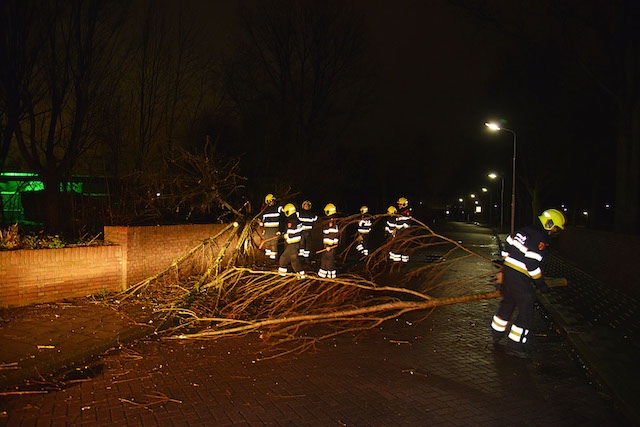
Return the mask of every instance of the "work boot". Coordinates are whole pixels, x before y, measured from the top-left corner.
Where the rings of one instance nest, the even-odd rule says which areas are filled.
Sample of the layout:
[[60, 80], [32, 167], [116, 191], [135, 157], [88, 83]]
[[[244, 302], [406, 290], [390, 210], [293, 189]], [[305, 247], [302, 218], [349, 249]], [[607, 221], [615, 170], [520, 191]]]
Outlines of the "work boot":
[[522, 359], [531, 359], [530, 355], [523, 350], [518, 349], [510, 347], [507, 347], [505, 354], [521, 358]]

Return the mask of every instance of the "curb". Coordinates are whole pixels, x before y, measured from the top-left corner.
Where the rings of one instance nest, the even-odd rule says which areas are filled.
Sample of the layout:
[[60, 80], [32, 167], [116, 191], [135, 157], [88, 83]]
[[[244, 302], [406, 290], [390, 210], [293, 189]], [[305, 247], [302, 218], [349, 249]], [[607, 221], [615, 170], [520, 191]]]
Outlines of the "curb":
[[555, 308], [546, 295], [536, 292], [537, 300], [554, 320], [565, 337], [584, 363], [587, 368], [602, 385], [610, 392], [621, 411], [630, 421], [640, 424], [640, 410], [625, 398], [626, 394], [620, 392], [626, 388], [616, 380], [616, 374], [606, 367], [606, 363], [592, 351], [587, 343], [583, 338], [583, 332], [573, 330], [560, 311]]

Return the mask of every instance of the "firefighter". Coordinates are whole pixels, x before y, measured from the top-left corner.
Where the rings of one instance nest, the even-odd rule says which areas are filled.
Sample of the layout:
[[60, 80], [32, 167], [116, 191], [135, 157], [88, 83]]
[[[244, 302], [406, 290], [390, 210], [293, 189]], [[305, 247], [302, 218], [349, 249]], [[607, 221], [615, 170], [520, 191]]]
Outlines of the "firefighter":
[[335, 256], [339, 239], [339, 231], [336, 219], [334, 217], [337, 212], [336, 205], [329, 203], [324, 207], [324, 212], [327, 218], [325, 220], [323, 230], [323, 247], [321, 259], [320, 268], [318, 272], [318, 276], [324, 278], [336, 278]]
[[302, 234], [302, 225], [297, 216], [295, 206], [289, 203], [284, 206], [283, 210], [286, 224], [285, 239], [286, 246], [284, 251], [280, 257], [278, 273], [282, 276], [286, 275], [288, 266], [291, 265], [298, 278], [303, 279], [305, 278], [305, 272], [300, 261], [298, 256]]
[[303, 257], [304, 259], [309, 260], [311, 252], [310, 248], [311, 238], [311, 231], [315, 222], [317, 221], [318, 217], [311, 209], [312, 205], [310, 201], [306, 200], [302, 204], [302, 210], [297, 213], [298, 217], [301, 222], [303, 231], [302, 232], [302, 239], [300, 245], [299, 256]]
[[[398, 208], [398, 215], [396, 219], [396, 235], [407, 233], [409, 229], [411, 221], [411, 208], [409, 205], [409, 201], [404, 197], [400, 197], [397, 202]], [[395, 251], [396, 258], [399, 256], [400, 260], [396, 259], [394, 261], [401, 261], [406, 264], [409, 260], [409, 256], [406, 246], [404, 249], [399, 247]]]
[[518, 308], [518, 315], [512, 323], [508, 333], [507, 354], [523, 358], [530, 357], [525, 351], [525, 345], [530, 337], [534, 311], [534, 290], [531, 284], [531, 279], [537, 289], [545, 294], [549, 289], [542, 277], [541, 264], [543, 259], [547, 252], [547, 247], [551, 236], [559, 231], [564, 230], [566, 219], [563, 213], [555, 209], [548, 209], [543, 212], [534, 224], [527, 226], [516, 232], [515, 236], [508, 236], [502, 254], [504, 258], [503, 269], [502, 289], [503, 297], [491, 324], [494, 344], [497, 344], [506, 331], [514, 308]]
[[369, 236], [371, 231], [372, 223], [372, 218], [368, 211], [368, 207], [363, 205], [360, 209], [361, 217], [358, 224], [358, 228], [357, 237], [358, 244], [355, 249], [360, 252], [364, 256], [368, 256], [369, 252], [368, 248], [368, 244]]
[[[396, 226], [397, 218], [397, 210], [394, 206], [390, 206], [387, 210], [387, 218], [385, 227], [385, 231], [387, 239], [387, 242], [392, 242], [396, 236], [397, 230]], [[389, 259], [395, 262], [402, 260], [401, 255], [395, 253], [393, 245], [390, 245], [389, 253]]]
[[263, 238], [265, 255], [272, 260], [276, 260], [278, 251], [277, 250], [278, 240], [277, 238], [280, 234], [280, 221], [283, 210], [282, 206], [276, 204], [276, 197], [272, 194], [268, 194], [265, 198], [265, 207], [264, 207], [261, 219], [261, 224], [263, 228]]

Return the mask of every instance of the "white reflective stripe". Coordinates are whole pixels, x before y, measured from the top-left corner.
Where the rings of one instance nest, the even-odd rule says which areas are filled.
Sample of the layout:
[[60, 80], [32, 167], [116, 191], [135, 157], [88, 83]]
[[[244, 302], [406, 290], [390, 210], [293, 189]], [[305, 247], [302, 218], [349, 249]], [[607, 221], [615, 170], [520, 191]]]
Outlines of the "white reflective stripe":
[[365, 229], [359, 228], [358, 231], [359, 233], [364, 234], [368, 234], [370, 231], [370, 229]]
[[508, 336], [509, 338], [510, 339], [516, 342], [520, 342], [524, 329], [519, 327], [514, 324], [514, 325], [511, 326], [510, 332]]
[[507, 244], [508, 243], [515, 247], [519, 250], [525, 255], [528, 250], [525, 245], [516, 239], [511, 238], [511, 236], [508, 236], [506, 240], [507, 240]]
[[303, 279], [307, 276], [305, 276], [305, 271], [300, 271], [296, 273], [297, 278], [302, 279]]
[[296, 243], [301, 241], [301, 236], [297, 236], [290, 238], [288, 237], [286, 238], [286, 242], [290, 244], [291, 243]]
[[523, 272], [528, 272], [527, 265], [522, 262], [515, 259], [509, 256], [507, 256], [505, 260], [505, 263], [511, 265], [515, 267], [519, 270]]
[[402, 262], [409, 262], [409, 256], [407, 255], [403, 255], [402, 258]]
[[279, 267], [278, 271], [280, 276], [286, 276], [287, 270], [287, 268], [285, 268]]
[[507, 324], [508, 326], [508, 321], [506, 321], [502, 319], [495, 315], [494, 314], [493, 320], [491, 325], [493, 329], [499, 332], [504, 332], [506, 329]]
[[538, 261], [542, 261], [542, 259], [543, 259], [541, 255], [533, 251], [527, 251], [529, 252], [525, 253], [525, 257], [534, 259]]
[[516, 326], [518, 325], [513, 324], [510, 331], [509, 336], [510, 339], [516, 342], [522, 342], [522, 343], [526, 342], [528, 333], [529, 333], [529, 330]]
[[412, 219], [410, 218], [412, 217], [404, 216], [401, 216], [397, 217], [398, 222], [399, 221], [404, 221]]
[[328, 277], [331, 278], [336, 278], [336, 270], [333, 270], [328, 272]]
[[537, 279], [541, 277], [542, 275], [541, 269], [539, 267], [531, 271], [529, 271], [529, 275], [534, 279]]
[[319, 269], [318, 274], [319, 277], [326, 278], [327, 276], [327, 271], [323, 269]]
[[278, 217], [280, 216], [280, 214], [279, 212], [276, 212], [272, 213], [265, 213], [263, 214], [263, 218]]
[[270, 228], [277, 227], [279, 226], [279, 222], [263, 222], [264, 226], [265, 227]]
[[360, 226], [358, 227], [370, 227], [371, 225], [371, 221], [367, 220], [360, 220], [358, 225]]
[[508, 256], [509, 256], [509, 252], [505, 251], [501, 251], [501, 255], [504, 259], [505, 258]]
[[324, 228], [323, 233], [328, 234], [334, 232], [332, 233], [336, 233], [340, 231], [339, 230], [336, 226], [335, 228], [331, 228], [325, 229]]
[[325, 237], [323, 240], [323, 244], [333, 245], [338, 244], [339, 240], [340, 239], [334, 238], [336, 239], [330, 239], [332, 238]]
[[312, 228], [312, 226], [308, 225], [302, 225], [302, 230], [311, 230]]

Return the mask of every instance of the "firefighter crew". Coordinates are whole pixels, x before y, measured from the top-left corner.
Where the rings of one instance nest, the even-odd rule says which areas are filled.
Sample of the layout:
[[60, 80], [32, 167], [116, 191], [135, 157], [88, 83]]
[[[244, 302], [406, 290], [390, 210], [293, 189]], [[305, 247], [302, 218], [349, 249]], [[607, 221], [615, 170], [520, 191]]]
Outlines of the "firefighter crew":
[[324, 207], [324, 212], [327, 217], [324, 224], [323, 231], [323, 248], [320, 265], [320, 268], [317, 275], [322, 278], [336, 278], [335, 254], [337, 250], [337, 246], [339, 242], [339, 231], [336, 219], [334, 217], [337, 212], [336, 205], [329, 203]]
[[548, 209], [543, 212], [534, 224], [527, 226], [516, 232], [515, 236], [508, 236], [502, 255], [504, 259], [502, 289], [503, 297], [491, 324], [494, 343], [498, 343], [506, 331], [514, 308], [518, 308], [518, 315], [512, 323], [508, 334], [507, 353], [524, 359], [529, 357], [525, 350], [525, 345], [530, 337], [534, 311], [534, 290], [531, 284], [531, 279], [538, 290], [544, 293], [548, 291], [548, 287], [542, 277], [541, 264], [543, 259], [547, 252], [550, 236], [563, 229], [566, 222], [564, 214], [555, 209]]
[[[395, 238], [397, 230], [396, 228], [397, 214], [397, 209], [393, 206], [389, 206], [387, 212], [388, 218], [386, 219], [385, 232], [386, 237], [388, 242], [391, 242]], [[389, 259], [393, 261], [401, 261], [401, 255], [395, 253], [393, 245], [389, 245], [391, 246], [388, 253], [389, 255]]]
[[261, 223], [263, 230], [264, 250], [267, 257], [273, 260], [277, 259], [277, 249], [278, 241], [277, 237], [280, 233], [279, 229], [280, 225], [280, 221], [283, 210], [282, 206], [276, 204], [276, 197], [272, 194], [268, 194], [265, 198], [265, 203], [266, 205], [262, 212]]
[[289, 203], [284, 206], [283, 210], [286, 224], [285, 239], [286, 246], [284, 251], [280, 257], [278, 273], [282, 276], [286, 275], [288, 266], [291, 265], [298, 278], [303, 279], [305, 278], [305, 272], [300, 261], [298, 256], [302, 234], [302, 225], [297, 216], [295, 206]]
[[[397, 202], [398, 208], [398, 215], [396, 218], [396, 234], [402, 234], [408, 232], [410, 226], [411, 220], [411, 207], [409, 207], [409, 201], [404, 197], [400, 197]], [[406, 264], [409, 260], [409, 255], [407, 251], [408, 248], [396, 248], [395, 251], [396, 259], [393, 261], [401, 261]], [[400, 259], [397, 259], [399, 255]]]
[[302, 210], [296, 213], [302, 225], [302, 239], [300, 245], [299, 255], [305, 259], [309, 259], [311, 252], [310, 248], [311, 238], [311, 231], [315, 222], [317, 221], [318, 217], [311, 209], [312, 205], [310, 201], [306, 200], [302, 203]]
[[367, 206], [362, 206], [360, 209], [361, 217], [358, 224], [358, 234], [357, 238], [358, 244], [355, 249], [360, 252], [364, 256], [368, 256], [369, 252], [368, 248], [368, 244], [369, 236], [371, 231], [372, 223], [372, 217], [368, 212], [369, 210]]

